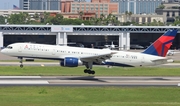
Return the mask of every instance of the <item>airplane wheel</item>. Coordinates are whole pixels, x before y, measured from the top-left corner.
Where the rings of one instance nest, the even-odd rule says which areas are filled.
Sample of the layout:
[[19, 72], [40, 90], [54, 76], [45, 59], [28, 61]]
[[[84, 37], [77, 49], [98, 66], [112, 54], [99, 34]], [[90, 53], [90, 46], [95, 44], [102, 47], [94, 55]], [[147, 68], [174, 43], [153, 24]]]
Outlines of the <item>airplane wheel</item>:
[[88, 73], [89, 71], [90, 70], [84, 69], [84, 73]]
[[23, 66], [21, 63], [20, 67], [22, 68]]
[[95, 74], [95, 71], [91, 71], [91, 74]]
[[89, 70], [88, 74], [95, 74], [95, 71], [93, 71]]

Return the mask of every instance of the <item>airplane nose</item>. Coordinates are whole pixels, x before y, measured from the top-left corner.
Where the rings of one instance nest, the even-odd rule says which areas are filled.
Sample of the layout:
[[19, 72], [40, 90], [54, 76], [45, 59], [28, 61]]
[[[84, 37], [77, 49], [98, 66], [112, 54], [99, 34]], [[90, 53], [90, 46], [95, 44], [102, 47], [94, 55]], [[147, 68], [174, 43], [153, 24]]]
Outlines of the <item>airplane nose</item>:
[[0, 51], [3, 55], [5, 52], [5, 50], [3, 49]]

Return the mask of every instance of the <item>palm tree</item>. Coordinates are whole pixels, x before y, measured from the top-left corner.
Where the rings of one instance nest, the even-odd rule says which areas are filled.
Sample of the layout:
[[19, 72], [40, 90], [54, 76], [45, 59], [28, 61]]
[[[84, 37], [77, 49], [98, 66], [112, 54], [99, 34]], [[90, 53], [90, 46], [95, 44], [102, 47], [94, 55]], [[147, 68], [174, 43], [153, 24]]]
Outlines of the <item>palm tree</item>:
[[127, 22], [128, 18], [127, 20], [128, 16], [127, 18], [128, 14], [128, 11], [125, 12], [126, 19], [125, 17], [126, 21], [124, 22]]
[[5, 24], [5, 17], [1, 15], [0, 18], [0, 24]]
[[175, 21], [174, 21], [173, 25], [179, 25], [180, 23], [180, 16], [176, 16], [178, 17], [175, 17]]
[[79, 17], [82, 21], [82, 16], [84, 15], [83, 11], [80, 11], [79, 13]]
[[109, 19], [107, 18], [104, 19], [104, 24], [107, 25], [109, 24]]
[[180, 21], [180, 16], [176, 16], [175, 19], [175, 20]]
[[109, 24], [112, 24], [112, 14], [110, 13], [107, 17], [107, 22], [105, 23]]
[[131, 15], [134, 13], [126, 11], [125, 14], [126, 18], [126, 22], [129, 21], [131, 21]]
[[106, 17], [110, 19], [112, 16], [111, 12], [110, 14]]
[[20, 12], [22, 22], [25, 24], [29, 23], [30, 19], [30, 17], [28, 13], [26, 13]]
[[113, 25], [117, 24], [117, 20], [115, 15], [113, 15], [111, 19], [112, 21], [111, 20], [112, 24]]
[[95, 25], [101, 25], [101, 22], [99, 18], [96, 18]]
[[41, 17], [41, 21], [42, 23], [47, 24], [48, 20], [50, 17], [50, 13], [46, 12], [44, 12]]
[[39, 17], [40, 18], [38, 14], [36, 12], [34, 15], [34, 19], [37, 21], [39, 21]]
[[104, 14], [101, 14], [100, 17], [101, 24], [104, 24], [104, 18], [105, 18]]
[[95, 25], [96, 23], [96, 19], [98, 18], [94, 18], [94, 17], [90, 19], [92, 23], [92, 25]]
[[128, 15], [128, 21], [132, 20], [131, 19], [132, 12], [129, 12]]

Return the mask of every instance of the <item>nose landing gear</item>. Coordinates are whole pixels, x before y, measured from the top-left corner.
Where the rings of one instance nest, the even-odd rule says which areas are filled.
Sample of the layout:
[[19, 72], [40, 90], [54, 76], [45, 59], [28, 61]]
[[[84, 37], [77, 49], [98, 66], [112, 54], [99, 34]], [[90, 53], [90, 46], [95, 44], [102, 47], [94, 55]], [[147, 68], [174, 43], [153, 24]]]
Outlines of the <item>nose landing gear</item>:
[[20, 61], [20, 67], [23, 68], [23, 58], [21, 57], [19, 57]]

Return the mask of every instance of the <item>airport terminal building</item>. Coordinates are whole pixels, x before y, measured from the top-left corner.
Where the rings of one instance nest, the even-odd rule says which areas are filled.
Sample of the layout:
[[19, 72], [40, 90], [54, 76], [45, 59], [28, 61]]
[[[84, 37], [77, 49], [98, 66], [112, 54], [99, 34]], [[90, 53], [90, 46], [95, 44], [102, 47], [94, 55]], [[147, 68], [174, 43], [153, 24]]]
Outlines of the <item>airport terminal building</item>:
[[[84, 44], [85, 47], [90, 47], [94, 44], [94, 47], [98, 46], [102, 46], [105, 44], [111, 44], [112, 41], [115, 45], [118, 45], [121, 50], [129, 50], [130, 48], [130, 44], [139, 44], [144, 46], [148, 46], [152, 42], [153, 42], [160, 36], [165, 32], [170, 29], [176, 29], [180, 30], [180, 27], [176, 26], [95, 26], [75, 25], [0, 25], [0, 47], [3, 47], [16, 42], [28, 42], [37, 43], [62, 45], [66, 45], [69, 43], [79, 43]], [[175, 39], [173, 46], [175, 48], [179, 48], [180, 46], [180, 41], [179, 34], [178, 34]]]

